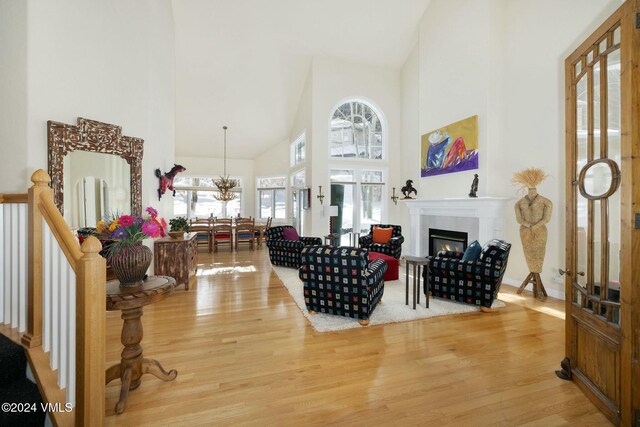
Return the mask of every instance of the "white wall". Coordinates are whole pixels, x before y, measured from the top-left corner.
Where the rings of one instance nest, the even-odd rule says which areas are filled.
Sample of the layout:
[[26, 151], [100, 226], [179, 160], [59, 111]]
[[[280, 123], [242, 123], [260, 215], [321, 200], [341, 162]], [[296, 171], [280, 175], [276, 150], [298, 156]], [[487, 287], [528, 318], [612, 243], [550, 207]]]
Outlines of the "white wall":
[[[341, 102], [350, 97], [357, 97], [367, 100], [383, 114], [386, 123], [387, 147], [387, 161], [382, 163], [388, 168], [388, 194], [382, 197], [389, 208], [391, 186], [402, 187], [404, 172], [400, 170], [401, 124], [401, 79], [399, 70], [383, 68], [351, 63], [324, 58], [316, 58], [313, 62], [312, 109], [312, 121], [313, 125], [311, 155], [313, 166], [309, 183], [313, 184], [312, 199], [312, 211], [311, 231], [314, 236], [327, 235], [329, 227], [327, 218], [322, 215], [322, 210], [316, 198], [318, 185], [323, 185], [323, 190], [330, 188], [329, 175], [328, 144], [329, 126], [331, 115]], [[331, 160], [332, 165], [340, 163], [346, 167], [350, 163]], [[375, 167], [383, 166], [376, 162], [368, 162]], [[326, 202], [330, 197], [327, 192]]]
[[[226, 171], [230, 178], [240, 179], [243, 193], [241, 209], [243, 216], [255, 216], [255, 187], [254, 160], [236, 159], [227, 159]], [[187, 170], [180, 175], [190, 177], [188, 176], [209, 177], [216, 178], [222, 175], [224, 170], [224, 158], [190, 157], [176, 157], [176, 163], [184, 166]], [[169, 198], [173, 204], [173, 197], [169, 194]]]
[[[420, 103], [419, 129], [421, 135], [474, 115], [478, 115], [479, 170], [421, 178], [417, 187], [420, 198], [463, 197], [468, 195], [474, 173], [478, 173], [480, 181], [478, 196], [488, 195], [487, 167], [488, 163], [488, 105], [490, 66], [491, 62], [489, 37], [490, 23], [490, 0], [433, 0], [426, 9], [420, 24], [420, 79], [419, 83]], [[420, 170], [420, 140], [415, 143], [413, 168]]]
[[[420, 102], [420, 135], [452, 122], [475, 114], [479, 115], [480, 195], [511, 196], [514, 202], [523, 195], [511, 183], [512, 173], [527, 167], [542, 167], [551, 177], [539, 187], [539, 192], [554, 202], [554, 211], [548, 230], [547, 254], [542, 279], [550, 295], [564, 296], [563, 284], [557, 277], [557, 269], [564, 266], [564, 168], [564, 59], [608, 16], [621, 4], [622, 0], [596, 0], [588, 2], [577, 0], [433, 0], [425, 12], [420, 25], [419, 70]], [[474, 171], [420, 179], [419, 198], [463, 196], [468, 193]], [[513, 245], [505, 282], [519, 285], [528, 273], [513, 211], [506, 212], [505, 238]], [[406, 116], [411, 105], [405, 101], [403, 108], [405, 133], [411, 131], [411, 120]], [[404, 151], [420, 155], [419, 141], [408, 141], [411, 146]], [[402, 74], [410, 79], [411, 56]]]
[[27, 168], [26, 124], [27, 118], [27, 1], [0, 0], [0, 156], [2, 163], [0, 170], [0, 193], [25, 193], [31, 184], [29, 172]]
[[[402, 175], [393, 182], [399, 181], [396, 185], [396, 195], [402, 198], [400, 190], [404, 185], [406, 180], [411, 179], [415, 188], [419, 188], [420, 178], [420, 165], [416, 163], [416, 147], [420, 147], [420, 87], [419, 83], [420, 63], [420, 55], [419, 42], [416, 43], [402, 69], [402, 134], [400, 151]], [[405, 241], [403, 245], [405, 254], [409, 254], [409, 250], [413, 236], [410, 233], [410, 217], [408, 209], [402, 200], [396, 205], [390, 204], [389, 217], [393, 223], [401, 225], [403, 229], [403, 234]], [[422, 197], [421, 188], [417, 196]]]
[[[29, 177], [37, 168], [47, 169], [47, 146], [46, 121], [53, 120], [75, 125], [78, 116], [123, 126], [123, 135], [144, 138], [142, 197], [143, 206], [154, 205], [165, 217], [173, 206], [165, 199], [158, 203], [156, 190], [159, 182], [152, 172], [156, 167], [165, 168], [173, 163], [174, 149], [174, 31], [170, 0], [155, 1], [149, 0], [131, 2], [124, 0], [104, 1], [60, 0], [50, 2], [30, 0], [26, 4], [26, 23], [19, 8], [0, 14], [0, 26], [10, 34], [0, 40], [2, 47], [20, 51], [19, 44], [23, 39], [21, 32], [26, 28], [26, 48], [14, 56], [25, 55], [28, 72], [16, 69], [17, 85], [26, 77], [26, 93], [23, 98], [17, 100], [18, 110], [28, 105], [26, 120], [12, 120], [8, 127], [2, 126], [3, 151], [10, 138], [13, 145], [3, 160], [17, 171], [26, 170]], [[15, 103], [3, 97], [0, 101], [0, 109], [4, 112]], [[16, 25], [4, 26], [15, 19]], [[14, 176], [7, 180], [11, 183], [17, 181]], [[3, 2], [3, 12], [8, 10]], [[28, 155], [22, 154], [21, 146]]]

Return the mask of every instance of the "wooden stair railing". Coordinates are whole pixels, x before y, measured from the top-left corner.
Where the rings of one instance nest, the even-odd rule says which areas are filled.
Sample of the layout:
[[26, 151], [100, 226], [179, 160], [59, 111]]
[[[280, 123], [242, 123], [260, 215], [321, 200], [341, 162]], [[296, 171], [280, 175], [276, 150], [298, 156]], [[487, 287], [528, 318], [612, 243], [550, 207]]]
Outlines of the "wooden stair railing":
[[[106, 271], [105, 260], [99, 254], [102, 245], [96, 238], [90, 237], [80, 246], [55, 205], [48, 175], [41, 169], [32, 174], [33, 185], [28, 192], [28, 235], [27, 239], [28, 255], [26, 331], [22, 337], [22, 343], [28, 348], [27, 352], [33, 372], [45, 402], [61, 404], [62, 409], [69, 403], [75, 405], [72, 412], [61, 411], [48, 413], [55, 425], [99, 426], [104, 424], [105, 412], [105, 375]], [[64, 298], [56, 296], [45, 298], [48, 304], [43, 304], [43, 292], [47, 292], [47, 287], [43, 285], [45, 258], [49, 254], [43, 254], [47, 247], [42, 240], [49, 230], [73, 271], [67, 277], [75, 277], [75, 287], [64, 281], [65, 274], [57, 276], [60, 293], [75, 299], [75, 318], [68, 321], [71, 326], [75, 323], [75, 331], [55, 330], [62, 336], [54, 336], [53, 340], [63, 350], [75, 351], [75, 365], [70, 357], [61, 361], [52, 361], [43, 348], [43, 328], [52, 311], [58, 310], [60, 319], [67, 314]], [[0, 202], [4, 203], [13, 199], [24, 199], [24, 195], [0, 195]], [[57, 374], [52, 365], [60, 364]], [[68, 402], [70, 394], [75, 402]]]

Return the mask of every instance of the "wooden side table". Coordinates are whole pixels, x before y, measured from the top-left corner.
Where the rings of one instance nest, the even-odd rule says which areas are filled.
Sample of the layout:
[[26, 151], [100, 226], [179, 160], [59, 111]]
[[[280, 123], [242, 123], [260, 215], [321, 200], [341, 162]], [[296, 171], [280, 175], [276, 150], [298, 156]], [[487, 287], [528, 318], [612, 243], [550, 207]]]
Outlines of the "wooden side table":
[[154, 240], [154, 266], [155, 274], [159, 275], [168, 276], [175, 278], [177, 286], [184, 284], [185, 290], [189, 290], [190, 281], [195, 277], [197, 270], [197, 261], [198, 245], [196, 232], [185, 233], [184, 238], [177, 239], [163, 238]]
[[[416, 300], [419, 305], [420, 291], [419, 287], [421, 265], [424, 270], [429, 263], [429, 258], [410, 256], [405, 256], [406, 270], [406, 305], [409, 305], [409, 276], [410, 266], [413, 266], [413, 309], [416, 309]], [[426, 300], [426, 308], [429, 308], [429, 295], [427, 291]]]
[[143, 337], [143, 329], [141, 319], [143, 312], [143, 306], [162, 300], [173, 293], [175, 289], [175, 281], [172, 277], [160, 276], [150, 276], [140, 286], [132, 287], [121, 287], [118, 281], [109, 281], [106, 285], [106, 309], [109, 311], [122, 310], [121, 317], [124, 321], [121, 336], [121, 341], [124, 346], [121, 356], [121, 362], [108, 368], [105, 377], [106, 384], [119, 377], [122, 383], [119, 400], [115, 407], [115, 411], [118, 415], [123, 412], [129, 391], [139, 388], [143, 374], [148, 373], [166, 381], [173, 381], [177, 376], [177, 370], [165, 371], [157, 360], [143, 358], [143, 349], [140, 343]]

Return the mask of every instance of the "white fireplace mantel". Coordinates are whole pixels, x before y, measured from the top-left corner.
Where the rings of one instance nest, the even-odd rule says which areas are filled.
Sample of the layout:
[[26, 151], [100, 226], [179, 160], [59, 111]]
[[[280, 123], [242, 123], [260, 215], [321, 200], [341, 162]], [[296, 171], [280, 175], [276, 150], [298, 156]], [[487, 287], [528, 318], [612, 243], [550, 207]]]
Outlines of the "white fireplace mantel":
[[483, 197], [469, 198], [448, 198], [413, 200], [404, 201], [409, 210], [411, 221], [411, 234], [410, 255], [427, 256], [429, 251], [428, 244], [428, 229], [444, 227], [456, 231], [466, 231], [469, 236], [469, 241], [478, 240], [481, 245], [494, 238], [503, 238], [504, 226], [504, 220], [510, 198], [502, 197]]

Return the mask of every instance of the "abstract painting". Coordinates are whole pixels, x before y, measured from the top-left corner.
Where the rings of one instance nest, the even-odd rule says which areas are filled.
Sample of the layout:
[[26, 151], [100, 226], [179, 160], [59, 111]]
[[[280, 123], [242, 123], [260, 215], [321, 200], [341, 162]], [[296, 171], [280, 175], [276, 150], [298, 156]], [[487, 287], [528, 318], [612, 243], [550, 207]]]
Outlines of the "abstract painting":
[[478, 169], [478, 116], [475, 115], [425, 134], [421, 138], [421, 177], [426, 177], [469, 170]]

